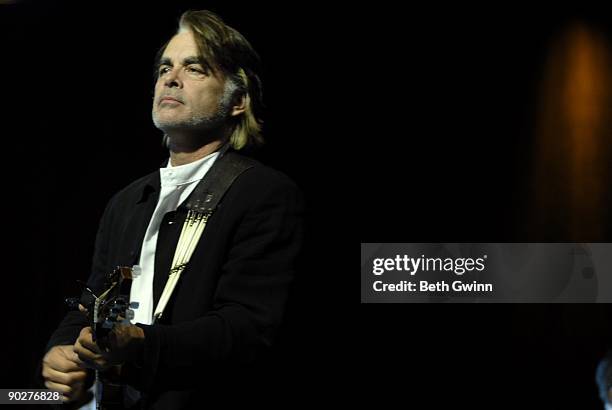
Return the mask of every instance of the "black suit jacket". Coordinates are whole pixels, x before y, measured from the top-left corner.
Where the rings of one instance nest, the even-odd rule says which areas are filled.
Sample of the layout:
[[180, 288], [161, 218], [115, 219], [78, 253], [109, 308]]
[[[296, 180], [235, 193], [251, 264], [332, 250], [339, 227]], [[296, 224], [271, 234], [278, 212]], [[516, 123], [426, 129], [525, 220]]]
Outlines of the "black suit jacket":
[[[141, 325], [145, 334], [143, 368], [127, 363], [124, 372], [129, 382], [144, 393], [147, 408], [191, 408], [204, 396], [210, 398], [230, 389], [242, 389], [257, 385], [257, 373], [264, 368], [256, 364], [257, 360], [271, 345], [282, 318], [302, 239], [303, 200], [300, 191], [288, 177], [270, 168], [258, 163], [237, 178], [211, 217], [187, 267], [184, 271], [160, 322], [154, 325]], [[130, 266], [137, 263], [144, 235], [158, 199], [160, 187], [159, 172], [156, 171], [136, 181], [115, 195], [107, 205], [98, 230], [89, 285], [95, 291], [102, 288], [104, 275], [119, 265]], [[154, 288], [154, 306], [158, 301], [166, 281], [176, 245], [187, 210], [180, 206], [177, 211], [166, 214], [159, 230], [155, 263]], [[81, 312], [69, 312], [52, 336], [47, 348], [61, 344], [73, 344], [87, 323]]]

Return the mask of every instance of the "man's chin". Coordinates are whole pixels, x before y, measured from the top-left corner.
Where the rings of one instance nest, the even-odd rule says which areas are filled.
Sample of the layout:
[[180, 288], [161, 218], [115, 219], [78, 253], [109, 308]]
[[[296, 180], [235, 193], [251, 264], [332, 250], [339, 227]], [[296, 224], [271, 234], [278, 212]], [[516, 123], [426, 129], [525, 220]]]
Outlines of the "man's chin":
[[163, 118], [153, 118], [153, 122], [156, 127], [157, 128], [166, 133], [174, 131], [180, 131], [190, 127], [192, 125], [187, 122], [183, 120], [171, 119], [161, 117]]

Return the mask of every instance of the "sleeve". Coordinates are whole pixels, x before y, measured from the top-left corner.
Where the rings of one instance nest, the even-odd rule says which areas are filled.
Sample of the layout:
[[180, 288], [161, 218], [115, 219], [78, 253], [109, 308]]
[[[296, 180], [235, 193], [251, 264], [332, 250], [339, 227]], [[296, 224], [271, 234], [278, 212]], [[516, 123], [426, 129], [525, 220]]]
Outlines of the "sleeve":
[[610, 364], [612, 357], [612, 350], [609, 350], [603, 358], [599, 362], [596, 369], [595, 381], [596, 383], [601, 401], [605, 404], [606, 410], [610, 408], [610, 404], [608, 398], [608, 392], [612, 387], [612, 370]]
[[[109, 252], [110, 232], [112, 220], [111, 213], [113, 201], [112, 198], [107, 205], [100, 222], [97, 233], [95, 243], [91, 274], [87, 282], [89, 287], [94, 290], [99, 288], [102, 284], [104, 279], [104, 275], [108, 268]], [[57, 345], [63, 345], [74, 344], [81, 330], [88, 325], [88, 321], [86, 317], [83, 313], [76, 311], [69, 311], [51, 337], [45, 349], [45, 352]], [[81, 296], [81, 303], [86, 302], [89, 296], [85, 291]]]
[[607, 352], [601, 363], [603, 364], [603, 384], [605, 388], [606, 394], [608, 390], [612, 389], [612, 366], [610, 365], [612, 362], [612, 349], [607, 351]]
[[[162, 385], [167, 389], [172, 387], [183, 388], [195, 381], [191, 377], [195, 369], [222, 363], [225, 368], [229, 365], [251, 363], [270, 347], [276, 330], [280, 324], [295, 269], [295, 262], [301, 248], [303, 224], [303, 200], [300, 190], [287, 178], [281, 183], [273, 184], [247, 212], [239, 226], [232, 242], [215, 292], [213, 310], [206, 315], [193, 321], [172, 325], [140, 325], [145, 333], [143, 369], [140, 388], [149, 392], [157, 385]], [[164, 375], [172, 376], [164, 380]]]

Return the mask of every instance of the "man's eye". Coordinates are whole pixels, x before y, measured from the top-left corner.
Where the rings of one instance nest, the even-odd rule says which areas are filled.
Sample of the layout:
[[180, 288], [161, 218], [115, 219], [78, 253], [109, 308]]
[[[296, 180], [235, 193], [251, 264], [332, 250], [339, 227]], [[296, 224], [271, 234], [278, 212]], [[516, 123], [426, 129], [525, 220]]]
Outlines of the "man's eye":
[[201, 69], [201, 68], [194, 66], [187, 66], [186, 69], [187, 72], [202, 74], [205, 74], [204, 70]]
[[160, 76], [165, 74], [169, 72], [170, 71], [170, 67], [164, 66], [166, 67], [161, 67], [159, 70], [159, 74]]

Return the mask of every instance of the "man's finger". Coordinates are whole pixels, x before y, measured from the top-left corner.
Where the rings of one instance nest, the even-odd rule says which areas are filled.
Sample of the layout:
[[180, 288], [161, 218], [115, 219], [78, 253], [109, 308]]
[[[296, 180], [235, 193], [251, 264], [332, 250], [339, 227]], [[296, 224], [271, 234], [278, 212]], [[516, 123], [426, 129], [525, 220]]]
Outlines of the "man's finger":
[[74, 351], [77, 355], [79, 360], [83, 361], [92, 360], [96, 360], [102, 358], [102, 355], [94, 352], [89, 349], [86, 348], [81, 345], [76, 345], [75, 343]]
[[44, 362], [50, 368], [60, 372], [65, 372], [65, 373], [73, 371], [77, 371], [81, 369], [78, 364], [71, 360], [55, 360], [51, 361]]
[[80, 362], [78, 366], [80, 368], [88, 368], [100, 370], [104, 370], [107, 366], [107, 359], [101, 354], [94, 353], [90, 350], [83, 347], [77, 339], [77, 341], [74, 346], [74, 351], [77, 355]]
[[60, 384], [71, 386], [79, 383], [83, 383], [87, 377], [86, 371], [82, 370], [75, 371], [66, 373], [55, 370], [51, 368], [47, 368], [43, 370], [42, 374], [45, 380], [53, 382]]
[[77, 366], [81, 367], [80, 365], [84, 364], [83, 363], [83, 362], [79, 357], [77, 353], [73, 351], [74, 352], [70, 354], [70, 360], [76, 364]]
[[68, 402], [73, 401], [78, 397], [72, 397], [79, 391], [66, 385], [50, 382], [45, 382], [45, 385], [48, 389], [60, 392], [62, 394], [60, 398], [63, 402]]
[[73, 390], [71, 386], [63, 384], [50, 381], [45, 381], [44, 385], [49, 389], [51, 390], [58, 391], [63, 394], [68, 394], [68, 395], [73, 392]]
[[77, 341], [74, 347], [74, 351], [78, 358], [81, 364], [88, 364], [96, 361], [102, 359], [102, 355], [95, 353], [90, 350], [85, 348]]
[[101, 351], [97, 344], [93, 340], [93, 334], [91, 328], [87, 327], [82, 330], [77, 341], [79, 343], [84, 347], [96, 353], [100, 353]]

